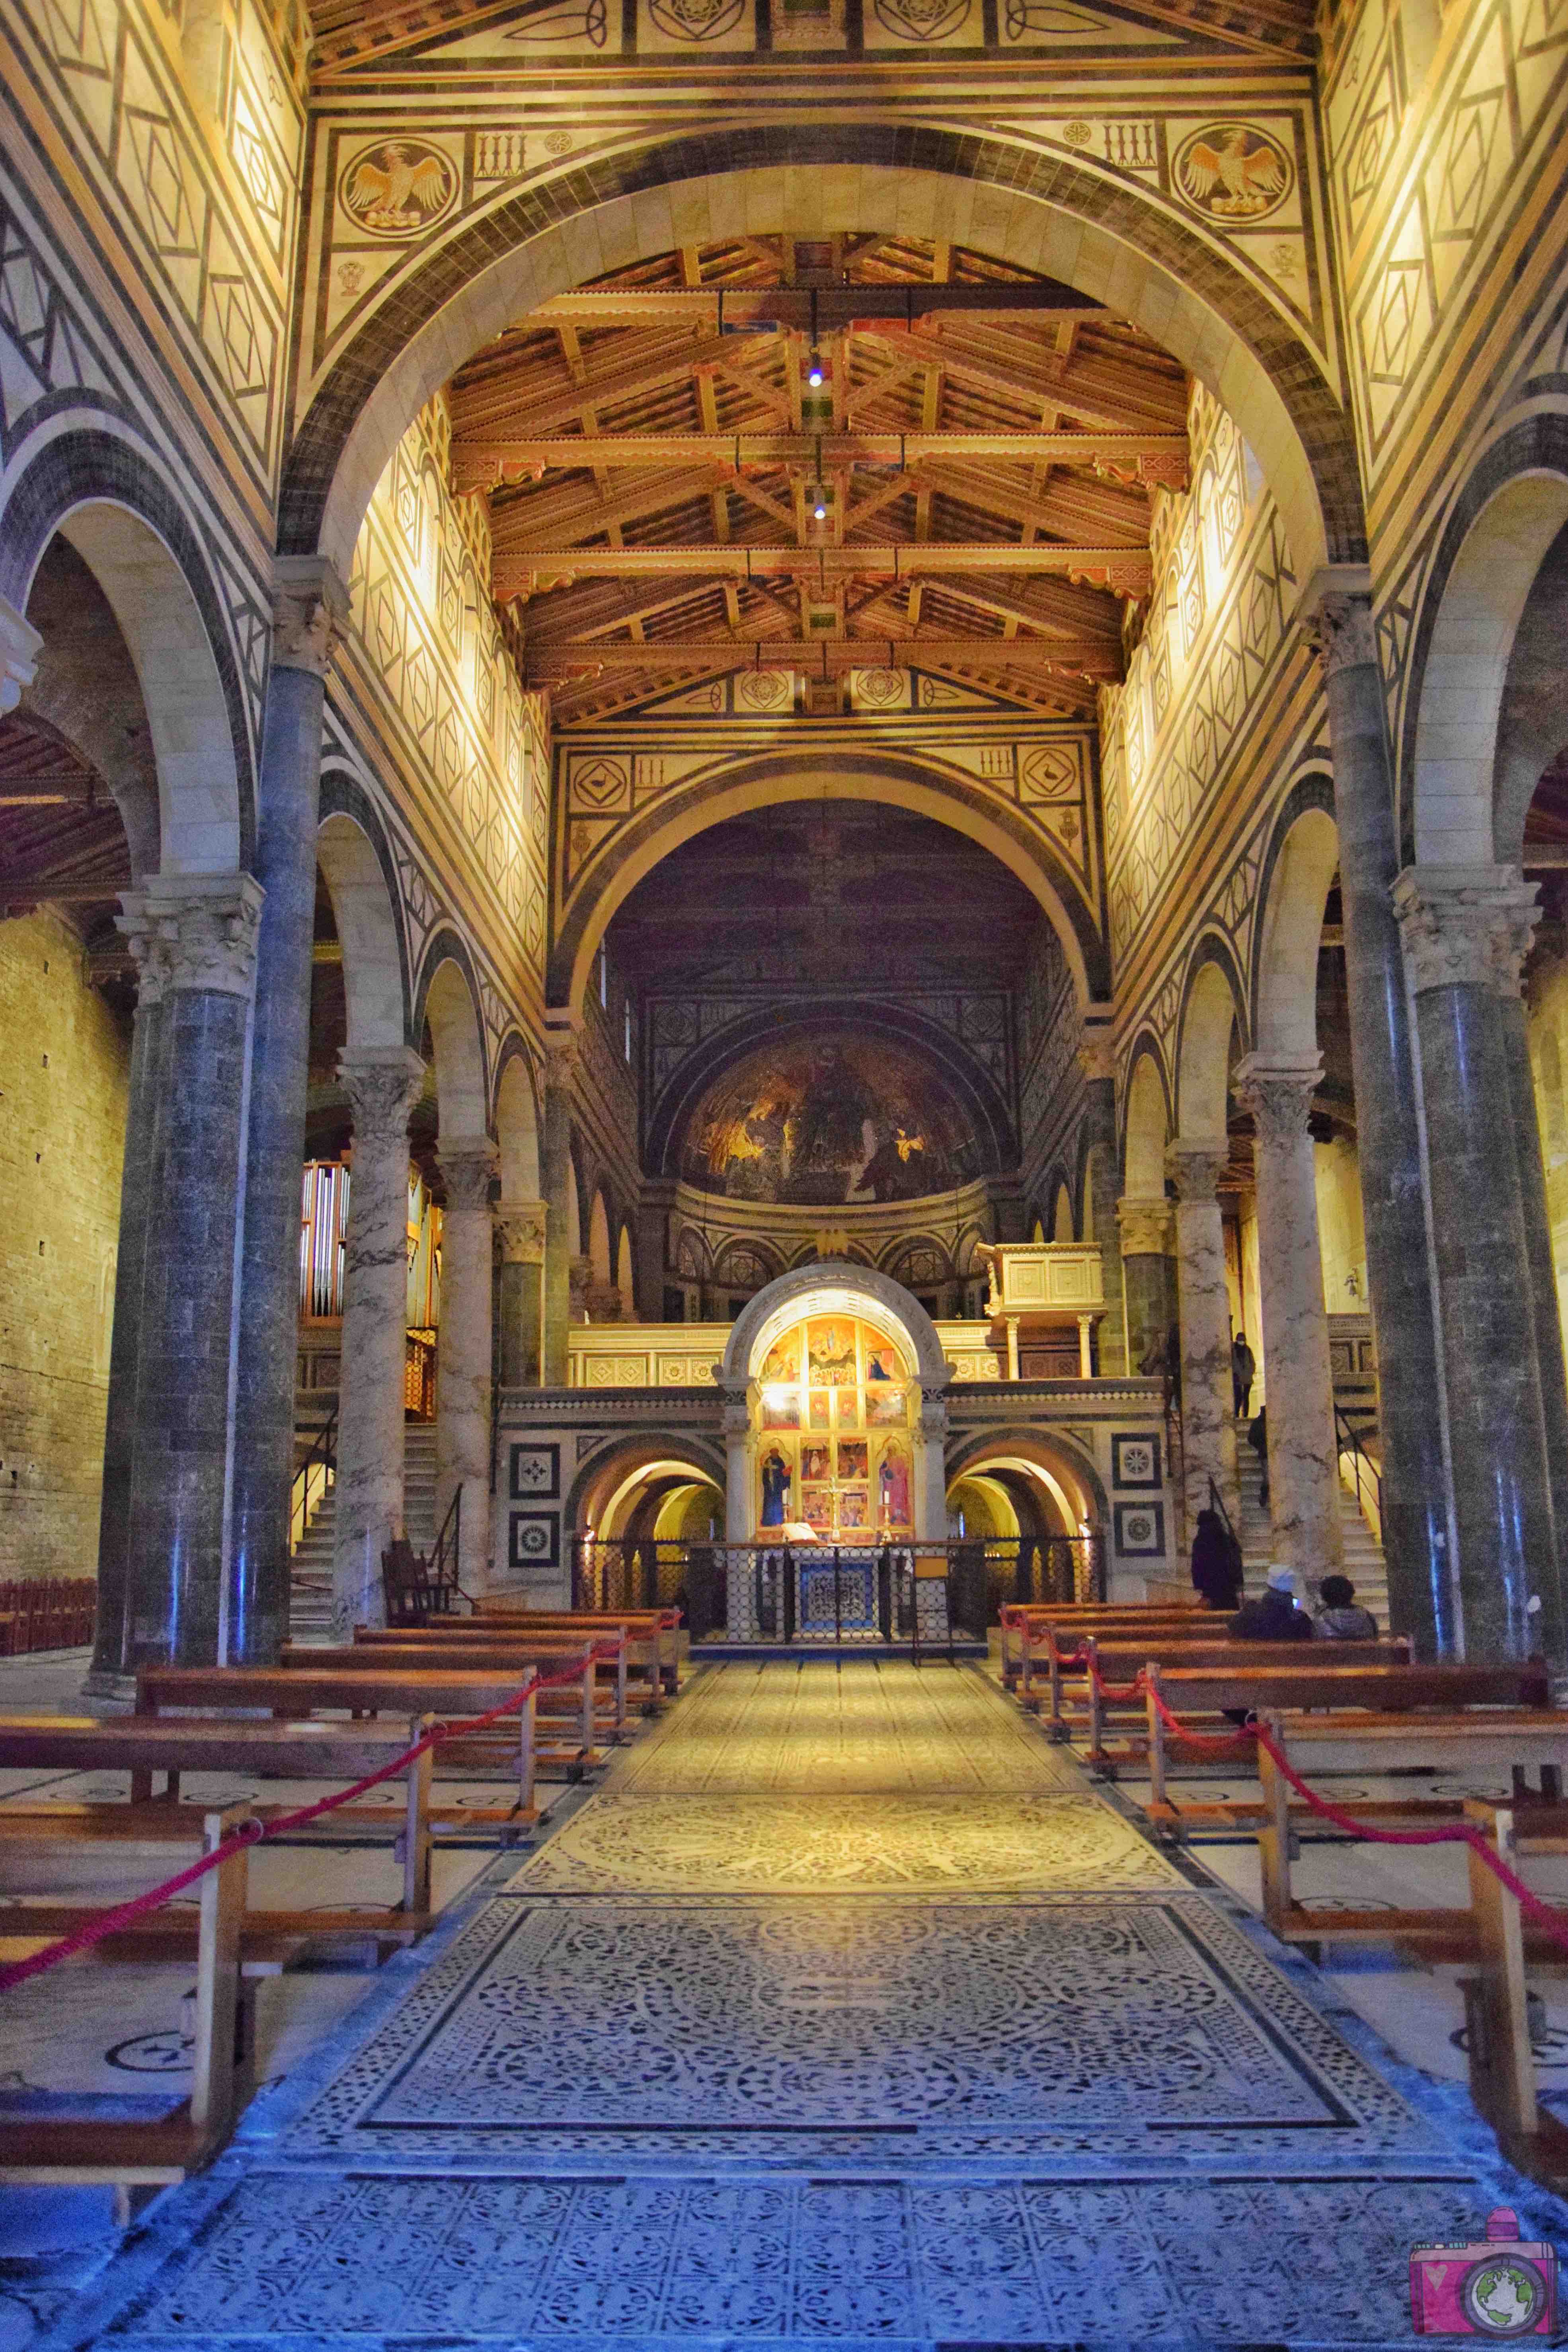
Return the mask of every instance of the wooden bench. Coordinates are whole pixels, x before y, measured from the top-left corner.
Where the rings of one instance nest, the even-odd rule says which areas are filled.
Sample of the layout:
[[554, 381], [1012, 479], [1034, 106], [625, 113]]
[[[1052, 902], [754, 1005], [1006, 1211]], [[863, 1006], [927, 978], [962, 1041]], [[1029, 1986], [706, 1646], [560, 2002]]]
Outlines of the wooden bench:
[[[1527, 1926], [1518, 1897], [1499, 1880], [1473, 1850], [1468, 1854], [1470, 1912], [1479, 1974], [1461, 1980], [1466, 2004], [1469, 2085], [1474, 2104], [1496, 2133], [1504, 2155], [1521, 2168], [1558, 2191], [1568, 2184], [1568, 2128], [1539, 2105], [1534, 2051], [1530, 2028], [1528, 1976], [1568, 1975], [1568, 1953], [1532, 1924]], [[1529, 1883], [1525, 1864], [1534, 1857], [1568, 1855], [1568, 1808], [1559, 1802], [1519, 1806], [1473, 1798], [1466, 1801], [1465, 1819], [1481, 1831], [1502, 1860]], [[1568, 1927], [1568, 1906], [1552, 1905], [1559, 1922]]]
[[[1152, 1801], [1164, 1803], [1169, 1735], [1156, 1706], [1156, 1693], [1174, 1714], [1184, 1717], [1239, 1709], [1261, 1713], [1273, 1709], [1349, 1708], [1395, 1713], [1431, 1708], [1451, 1716], [1471, 1707], [1488, 1706], [1545, 1709], [1550, 1696], [1547, 1669], [1540, 1660], [1518, 1665], [1426, 1664], [1372, 1666], [1304, 1660], [1300, 1664], [1228, 1668], [1152, 1665], [1146, 1681], [1147, 1760]], [[1102, 1771], [1126, 1759], [1110, 1758]]]
[[1041, 1650], [1047, 1630], [1070, 1643], [1079, 1633], [1118, 1631], [1130, 1635], [1141, 1631], [1171, 1631], [1179, 1633], [1190, 1618], [1211, 1621], [1219, 1614], [1199, 1607], [1146, 1607], [1141, 1604], [1044, 1604], [1006, 1602], [1000, 1607], [1001, 1664], [1005, 1686], [1014, 1689], [1022, 1678], [1027, 1683], [1029, 1652]]
[[477, 1615], [484, 1622], [504, 1622], [526, 1630], [569, 1630], [596, 1637], [600, 1630], [625, 1629], [634, 1651], [646, 1650], [655, 1667], [656, 1678], [672, 1696], [679, 1694], [679, 1612], [674, 1608], [597, 1612], [524, 1610], [500, 1594], [481, 1598], [477, 1604]]
[[[1538, 1769], [1545, 1801], [1561, 1794], [1563, 1767], [1568, 1762], [1568, 1713], [1543, 1707], [1465, 1702], [1457, 1689], [1442, 1713], [1428, 1708], [1306, 1716], [1271, 1707], [1260, 1719], [1294, 1769], [1310, 1782], [1323, 1773], [1376, 1773], [1430, 1760], [1468, 1775], [1487, 1773], [1502, 1794], [1512, 1787], [1516, 1801], [1531, 1802], [1523, 1782], [1527, 1769]], [[1295, 1902], [1291, 1883], [1292, 1839], [1310, 1810], [1292, 1801], [1290, 1786], [1268, 1751], [1259, 1747], [1257, 1761], [1263, 1798], [1258, 1833], [1265, 1919], [1283, 1941], [1313, 1944], [1326, 1939], [1421, 1945], [1428, 1957], [1463, 1957], [1472, 1941], [1464, 1911], [1313, 1911]], [[1457, 1793], [1452, 1799], [1358, 1800], [1345, 1809], [1369, 1824], [1396, 1826], [1461, 1818], [1468, 1801]], [[1470, 1675], [1516, 1671], [1462, 1668], [1411, 1670]]]
[[1405, 1637], [1353, 1643], [1249, 1643], [1224, 1638], [1206, 1643], [1159, 1639], [1113, 1643], [1090, 1635], [1084, 1643], [1082, 1665], [1052, 1663], [1050, 1725], [1070, 1731], [1074, 1707], [1062, 1685], [1081, 1677], [1084, 1688], [1081, 1712], [1086, 1715], [1090, 1737], [1087, 1755], [1091, 1761], [1103, 1760], [1105, 1719], [1135, 1708], [1142, 1714], [1147, 1709], [1145, 1697], [1103, 1701], [1089, 1671], [1092, 1663], [1103, 1682], [1120, 1687], [1130, 1686], [1146, 1666], [1176, 1667], [1190, 1671], [1232, 1671], [1245, 1675], [1268, 1667], [1288, 1668], [1301, 1664], [1304, 1647], [1311, 1652], [1314, 1664], [1338, 1663], [1363, 1667], [1404, 1667], [1411, 1663], [1409, 1640]]
[[1053, 1712], [1059, 1708], [1059, 1673], [1090, 1638], [1101, 1638], [1122, 1643], [1151, 1642], [1165, 1644], [1222, 1639], [1226, 1617], [1207, 1611], [1150, 1612], [1133, 1610], [1121, 1616], [1104, 1612], [1092, 1621], [1065, 1622], [1032, 1610], [1021, 1611], [1011, 1630], [1017, 1660], [1013, 1681], [1022, 1706], [1036, 1712], [1042, 1703], [1037, 1685], [1042, 1662], [1050, 1689]]
[[[468, 1620], [424, 1630], [355, 1627], [352, 1654], [387, 1660], [406, 1667], [417, 1664], [467, 1668], [532, 1662], [544, 1673], [552, 1670], [551, 1660], [570, 1662], [581, 1656], [586, 1637], [581, 1630], [523, 1631], [503, 1622], [493, 1631], [479, 1621]], [[617, 1741], [632, 1737], [627, 1715], [631, 1697], [632, 1644], [624, 1629], [607, 1627], [592, 1637], [595, 1649], [610, 1654], [597, 1659], [595, 1717], [598, 1735]], [[306, 1665], [327, 1655], [340, 1660], [350, 1653], [289, 1646], [282, 1653], [283, 1663]], [[541, 1716], [557, 1713], [552, 1693], [541, 1693]]]

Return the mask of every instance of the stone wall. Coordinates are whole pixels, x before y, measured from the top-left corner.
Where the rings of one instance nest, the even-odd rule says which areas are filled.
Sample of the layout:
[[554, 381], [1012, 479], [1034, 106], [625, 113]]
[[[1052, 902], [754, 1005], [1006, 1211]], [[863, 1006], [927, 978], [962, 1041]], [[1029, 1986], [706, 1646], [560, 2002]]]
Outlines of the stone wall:
[[5, 1082], [0, 1095], [0, 1193], [7, 1206], [0, 1230], [0, 1574], [92, 1574], [95, 1565], [130, 1053], [129, 1026], [82, 978], [80, 941], [55, 915], [43, 913], [0, 923], [0, 1037]]

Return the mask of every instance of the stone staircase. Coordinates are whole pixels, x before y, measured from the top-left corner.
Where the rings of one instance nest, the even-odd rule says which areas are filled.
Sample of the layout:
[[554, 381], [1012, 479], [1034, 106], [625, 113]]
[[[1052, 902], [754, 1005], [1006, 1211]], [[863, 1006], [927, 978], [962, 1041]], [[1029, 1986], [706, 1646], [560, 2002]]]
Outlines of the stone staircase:
[[[1384, 1632], [1388, 1624], [1386, 1573], [1381, 1547], [1362, 1514], [1354, 1496], [1342, 1485], [1339, 1495], [1344, 1555], [1343, 1570], [1355, 1586], [1357, 1602], [1371, 1611]], [[1238, 1462], [1241, 1496], [1241, 1538], [1248, 1598], [1262, 1591], [1270, 1558], [1271, 1528], [1268, 1508], [1261, 1503], [1262, 1465], [1246, 1440], [1246, 1424], [1237, 1423]]]
[[[307, 1525], [304, 1537], [291, 1561], [289, 1630], [292, 1642], [322, 1644], [330, 1643], [332, 1565], [335, 1537], [336, 1486], [328, 1487]], [[436, 1537], [436, 1423], [413, 1422], [405, 1427], [405, 1508], [407, 1537], [416, 1551], [428, 1551]]]

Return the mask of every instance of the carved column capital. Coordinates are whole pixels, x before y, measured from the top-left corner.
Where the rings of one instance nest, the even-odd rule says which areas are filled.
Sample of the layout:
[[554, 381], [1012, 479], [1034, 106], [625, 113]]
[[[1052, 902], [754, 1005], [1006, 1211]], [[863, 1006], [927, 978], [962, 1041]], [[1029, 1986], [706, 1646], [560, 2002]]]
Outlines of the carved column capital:
[[722, 1432], [727, 1443], [743, 1441], [752, 1432], [752, 1410], [747, 1391], [725, 1391], [725, 1400], [721, 1410], [721, 1422]]
[[582, 1046], [580, 1034], [574, 1030], [563, 1028], [550, 1031], [545, 1039], [545, 1079], [547, 1090], [560, 1094], [570, 1093], [581, 1065]]
[[16, 709], [23, 690], [33, 682], [44, 640], [37, 629], [5, 600], [0, 597], [0, 714]]
[[1102, 1033], [1089, 1032], [1077, 1050], [1077, 1061], [1080, 1072], [1087, 1082], [1114, 1081], [1116, 1067], [1115, 1046], [1110, 1036]]
[[546, 1204], [542, 1201], [508, 1201], [503, 1197], [496, 1212], [496, 1228], [504, 1264], [540, 1265], [545, 1257]]
[[922, 1438], [928, 1441], [944, 1441], [949, 1432], [949, 1414], [944, 1390], [922, 1389], [922, 1399], [918, 1418], [918, 1428]]
[[1417, 866], [1404, 869], [1393, 885], [1392, 897], [1411, 986], [1416, 994], [1456, 984], [1489, 987], [1503, 996], [1518, 995], [1522, 967], [1539, 914], [1537, 887], [1524, 882], [1516, 867], [1479, 865], [1463, 866]]
[[487, 1136], [458, 1136], [437, 1142], [437, 1160], [447, 1197], [448, 1210], [477, 1211], [489, 1209], [489, 1186], [499, 1166], [499, 1150]]
[[122, 911], [115, 919], [138, 968], [141, 1001], [149, 1004], [172, 992], [207, 992], [248, 997], [254, 985], [258, 927], [265, 891], [252, 877], [243, 874], [154, 876], [141, 891], [122, 894]]
[[1166, 1175], [1176, 1183], [1181, 1204], [1215, 1202], [1218, 1180], [1228, 1163], [1228, 1146], [1224, 1142], [1193, 1141], [1178, 1139], [1167, 1145], [1165, 1155]]
[[1311, 1101], [1321, 1076], [1321, 1055], [1315, 1053], [1299, 1059], [1273, 1058], [1262, 1054], [1252, 1054], [1237, 1066], [1235, 1088], [1237, 1100], [1254, 1118], [1260, 1140], [1283, 1141], [1296, 1139], [1304, 1131]]
[[405, 1150], [408, 1119], [426, 1076], [426, 1064], [418, 1055], [405, 1046], [344, 1051], [339, 1057], [339, 1075], [349, 1097], [355, 1147], [384, 1148], [402, 1140]]
[[275, 667], [301, 669], [324, 679], [348, 625], [349, 593], [335, 569], [321, 555], [279, 558], [274, 569], [272, 662]]
[[1365, 565], [1334, 564], [1321, 569], [1309, 583], [1300, 607], [1310, 640], [1315, 644], [1326, 677], [1349, 667], [1376, 664], [1377, 658], [1372, 609], [1370, 572]]
[[1119, 1201], [1116, 1208], [1122, 1258], [1133, 1255], [1163, 1255], [1168, 1253], [1171, 1208], [1166, 1201], [1127, 1196]]

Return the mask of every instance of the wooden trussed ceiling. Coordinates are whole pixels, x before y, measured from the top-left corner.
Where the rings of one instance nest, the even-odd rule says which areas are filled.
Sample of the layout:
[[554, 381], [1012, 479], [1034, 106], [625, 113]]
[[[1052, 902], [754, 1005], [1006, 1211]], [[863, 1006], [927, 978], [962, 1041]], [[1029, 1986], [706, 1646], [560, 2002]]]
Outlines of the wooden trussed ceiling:
[[[551, 686], [560, 723], [604, 716], [674, 688], [747, 667], [791, 668], [825, 679], [856, 667], [915, 666], [1058, 716], [1090, 714], [1099, 683], [1120, 677], [1128, 629], [1148, 593], [1152, 489], [1185, 483], [1187, 383], [1181, 366], [1134, 327], [1076, 296], [959, 247], [872, 236], [804, 241], [752, 236], [670, 252], [531, 312], [468, 362], [450, 383], [453, 487], [489, 499], [495, 589], [530, 681]], [[827, 379], [815, 394], [807, 381], [814, 346]], [[1003, 307], [973, 308], [975, 293], [993, 287]]]

